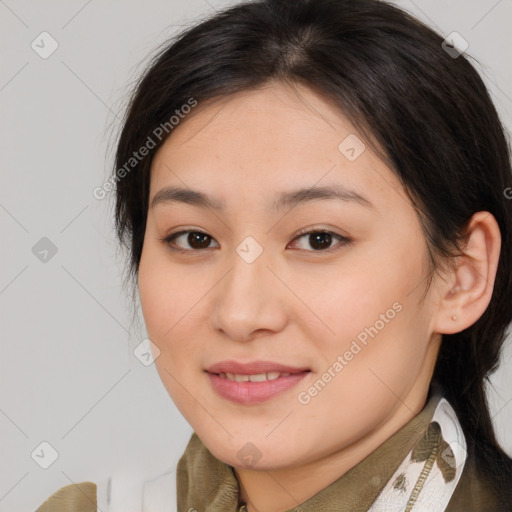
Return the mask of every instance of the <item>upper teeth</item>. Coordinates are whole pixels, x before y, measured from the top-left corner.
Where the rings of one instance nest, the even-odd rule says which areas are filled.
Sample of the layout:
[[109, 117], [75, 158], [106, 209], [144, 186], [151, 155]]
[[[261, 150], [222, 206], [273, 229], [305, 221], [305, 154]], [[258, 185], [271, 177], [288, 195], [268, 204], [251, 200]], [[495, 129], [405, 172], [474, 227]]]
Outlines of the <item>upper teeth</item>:
[[273, 380], [279, 377], [285, 377], [291, 374], [287, 372], [280, 373], [282, 372], [273, 371], [275, 372], [271, 372], [251, 375], [236, 374], [228, 373], [220, 373], [219, 376], [225, 378], [229, 380], [241, 382], [247, 381], [256, 382], [268, 380]]

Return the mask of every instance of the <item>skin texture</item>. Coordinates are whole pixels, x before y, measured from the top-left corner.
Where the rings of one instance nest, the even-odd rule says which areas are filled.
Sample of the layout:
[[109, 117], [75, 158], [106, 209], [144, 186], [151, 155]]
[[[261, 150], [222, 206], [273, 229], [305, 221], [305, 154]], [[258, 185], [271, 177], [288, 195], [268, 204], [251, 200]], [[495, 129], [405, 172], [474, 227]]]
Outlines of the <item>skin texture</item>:
[[[495, 219], [487, 212], [476, 213], [470, 224], [471, 237], [464, 257], [457, 259], [457, 268], [437, 275], [424, 299], [429, 263], [426, 243], [417, 215], [393, 172], [367, 147], [353, 162], [337, 148], [348, 135], [358, 133], [337, 108], [307, 88], [274, 83], [261, 89], [242, 92], [195, 108], [175, 129], [156, 154], [151, 167], [150, 201], [161, 188], [172, 185], [201, 190], [226, 203], [224, 212], [176, 202], [150, 206], [139, 272], [139, 292], [148, 335], [161, 352], [155, 363], [169, 396], [214, 456], [233, 466], [241, 486], [241, 500], [247, 502], [249, 512], [280, 512], [296, 506], [326, 487], [367, 456], [423, 408], [443, 333], [457, 332], [477, 321], [490, 301], [500, 246], [500, 233]], [[216, 394], [204, 369], [227, 358], [245, 362], [261, 359], [312, 369], [310, 373], [296, 386], [258, 405], [238, 405]], [[273, 212], [271, 204], [280, 192], [335, 183], [345, 185], [369, 199], [374, 208], [336, 199], [321, 199]], [[299, 393], [306, 391], [344, 354], [365, 328], [377, 325], [378, 331], [356, 355], [306, 404], [298, 400]], [[311, 231], [330, 231], [353, 240], [347, 245], [334, 236], [327, 249], [316, 249], [309, 235], [296, 236], [303, 227]], [[186, 234], [173, 242], [188, 253], [175, 252], [161, 239], [183, 230], [207, 232], [204, 244], [189, 245]], [[264, 250], [250, 265], [235, 250], [250, 235]], [[250, 441], [262, 455], [255, 465], [246, 464], [237, 454]]]

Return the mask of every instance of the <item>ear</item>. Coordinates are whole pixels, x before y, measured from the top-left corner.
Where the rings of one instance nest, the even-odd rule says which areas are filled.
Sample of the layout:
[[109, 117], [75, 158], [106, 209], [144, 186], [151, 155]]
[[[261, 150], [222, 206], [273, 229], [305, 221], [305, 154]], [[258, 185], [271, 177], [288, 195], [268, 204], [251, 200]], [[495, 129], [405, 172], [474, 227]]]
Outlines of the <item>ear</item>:
[[492, 214], [485, 211], [474, 213], [468, 224], [466, 231], [467, 241], [466, 246], [462, 248], [463, 255], [456, 258], [456, 262], [450, 273], [440, 289], [440, 305], [433, 328], [436, 333], [452, 334], [461, 331], [472, 325], [480, 318], [487, 308], [491, 300], [501, 247], [501, 233], [496, 220]]

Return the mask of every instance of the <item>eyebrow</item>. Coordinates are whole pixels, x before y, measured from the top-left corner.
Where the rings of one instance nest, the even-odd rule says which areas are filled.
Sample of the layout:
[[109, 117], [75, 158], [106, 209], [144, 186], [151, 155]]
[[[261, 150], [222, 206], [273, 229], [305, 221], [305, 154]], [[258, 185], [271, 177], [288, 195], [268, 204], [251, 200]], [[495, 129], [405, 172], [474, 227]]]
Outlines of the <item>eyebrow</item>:
[[[353, 202], [369, 208], [376, 209], [374, 205], [365, 197], [353, 190], [349, 189], [342, 185], [338, 184], [332, 184], [327, 186], [304, 188], [283, 192], [272, 202], [272, 208], [275, 212], [279, 212], [283, 207], [292, 207], [316, 200], [324, 200], [335, 199], [347, 202]], [[206, 193], [191, 189], [173, 186], [163, 188], [156, 193], [151, 202], [152, 208], [160, 204], [176, 202], [184, 203], [203, 208], [206, 208], [222, 212], [225, 207], [224, 203]]]

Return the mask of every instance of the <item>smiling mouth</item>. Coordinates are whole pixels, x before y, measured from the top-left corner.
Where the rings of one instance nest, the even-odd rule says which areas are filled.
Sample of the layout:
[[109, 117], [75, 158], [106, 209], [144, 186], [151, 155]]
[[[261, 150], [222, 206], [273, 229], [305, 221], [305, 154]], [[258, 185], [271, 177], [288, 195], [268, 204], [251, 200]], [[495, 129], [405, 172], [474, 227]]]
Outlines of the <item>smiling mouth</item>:
[[297, 371], [290, 372], [284, 371], [271, 371], [263, 373], [249, 374], [241, 374], [226, 372], [221, 372], [215, 373], [211, 371], [204, 371], [208, 376], [213, 389], [223, 398], [239, 404], [248, 406], [260, 404], [298, 385], [312, 370], [308, 370], [293, 369]]

